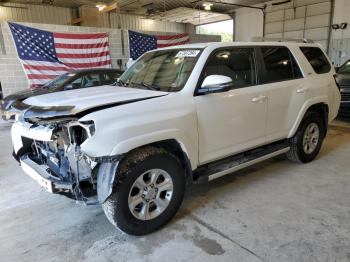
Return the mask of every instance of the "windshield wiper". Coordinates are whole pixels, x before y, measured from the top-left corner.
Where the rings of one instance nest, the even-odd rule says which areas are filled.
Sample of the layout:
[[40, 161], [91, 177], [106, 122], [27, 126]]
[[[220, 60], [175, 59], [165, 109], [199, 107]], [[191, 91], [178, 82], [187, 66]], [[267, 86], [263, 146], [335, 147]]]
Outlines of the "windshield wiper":
[[146, 88], [151, 90], [160, 91], [160, 87], [153, 85], [148, 84], [144, 82], [143, 82], [140, 84], [146, 87]]
[[118, 80], [114, 83], [116, 84], [114, 85], [119, 84], [123, 87], [126, 87], [127, 86], [125, 82], [120, 79], [116, 79]]
[[145, 87], [149, 90], [151, 90], [160, 91], [160, 87], [153, 85], [143, 82], [140, 83], [132, 82], [128, 85], [133, 85]]

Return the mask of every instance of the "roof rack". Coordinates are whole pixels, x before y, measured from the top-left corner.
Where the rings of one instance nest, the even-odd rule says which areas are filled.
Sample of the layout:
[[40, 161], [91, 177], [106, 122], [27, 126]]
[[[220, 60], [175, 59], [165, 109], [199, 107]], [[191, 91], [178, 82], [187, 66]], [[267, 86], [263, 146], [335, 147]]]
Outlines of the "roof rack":
[[314, 41], [310, 39], [302, 38], [304, 39], [283, 38], [273, 38], [257, 37], [253, 37], [252, 40], [254, 42], [289, 42], [306, 43], [314, 43]]

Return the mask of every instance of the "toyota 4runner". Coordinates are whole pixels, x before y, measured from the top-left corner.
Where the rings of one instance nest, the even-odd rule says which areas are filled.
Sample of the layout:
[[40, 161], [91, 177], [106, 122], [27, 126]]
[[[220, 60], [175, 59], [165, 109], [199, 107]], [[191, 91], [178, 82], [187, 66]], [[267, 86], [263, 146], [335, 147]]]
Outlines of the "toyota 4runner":
[[69, 91], [32, 97], [15, 104], [16, 120], [12, 128], [14, 156], [20, 163], [22, 169], [49, 192], [60, 194], [88, 203], [98, 200], [110, 222], [129, 234], [141, 235], [153, 232], [168, 222], [176, 213], [182, 202], [186, 186], [194, 182], [209, 181], [280, 154], [286, 154], [289, 159], [301, 163], [310, 162], [317, 156], [327, 132], [328, 123], [337, 115], [340, 102], [340, 94], [334, 79], [335, 72], [326, 56], [318, 45], [305, 43], [254, 42], [250, 43], [212, 43], [187, 45], [156, 50], [146, 53], [119, 78], [118, 85]]

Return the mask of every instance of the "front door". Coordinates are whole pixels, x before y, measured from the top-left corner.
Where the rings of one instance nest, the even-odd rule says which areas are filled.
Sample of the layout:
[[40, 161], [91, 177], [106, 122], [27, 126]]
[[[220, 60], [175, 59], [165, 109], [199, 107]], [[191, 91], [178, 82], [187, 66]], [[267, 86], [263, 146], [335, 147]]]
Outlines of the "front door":
[[226, 92], [196, 96], [195, 101], [197, 109], [198, 121], [199, 143], [199, 158], [200, 164], [202, 164], [253, 148], [261, 145], [265, 143], [265, 135], [267, 111], [267, 93], [257, 83], [257, 71], [255, 49], [251, 48], [232, 47], [234, 48], [222, 49], [213, 52], [208, 61], [199, 82], [200, 87], [205, 77], [212, 75], [223, 75], [232, 78], [232, 89]]

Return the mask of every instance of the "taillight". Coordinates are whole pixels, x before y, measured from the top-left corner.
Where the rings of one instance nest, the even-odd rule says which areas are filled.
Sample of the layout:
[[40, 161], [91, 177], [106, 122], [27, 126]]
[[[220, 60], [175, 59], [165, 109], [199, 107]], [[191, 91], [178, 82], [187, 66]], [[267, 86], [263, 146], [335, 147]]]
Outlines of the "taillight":
[[341, 88], [337, 81], [337, 74], [334, 74], [333, 76], [336, 84], [339, 90], [341, 89]]

